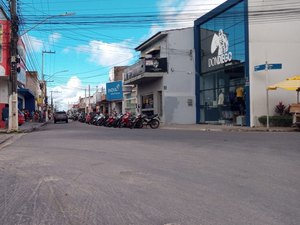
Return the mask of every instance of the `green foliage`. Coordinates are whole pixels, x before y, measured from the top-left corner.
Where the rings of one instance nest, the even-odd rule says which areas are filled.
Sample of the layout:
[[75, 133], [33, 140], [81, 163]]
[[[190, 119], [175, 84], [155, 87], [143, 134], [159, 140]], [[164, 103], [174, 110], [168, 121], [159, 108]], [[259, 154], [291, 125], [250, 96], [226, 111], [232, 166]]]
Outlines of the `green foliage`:
[[276, 105], [274, 111], [278, 114], [282, 116], [283, 115], [284, 115], [286, 108], [286, 107], [282, 102], [278, 102], [280, 103]]
[[[292, 116], [290, 115], [284, 115], [282, 116], [270, 116], [269, 119], [269, 125], [275, 127], [291, 127], [292, 125]], [[258, 118], [258, 119], [261, 124], [265, 126], [267, 125], [267, 116], [262, 116]]]

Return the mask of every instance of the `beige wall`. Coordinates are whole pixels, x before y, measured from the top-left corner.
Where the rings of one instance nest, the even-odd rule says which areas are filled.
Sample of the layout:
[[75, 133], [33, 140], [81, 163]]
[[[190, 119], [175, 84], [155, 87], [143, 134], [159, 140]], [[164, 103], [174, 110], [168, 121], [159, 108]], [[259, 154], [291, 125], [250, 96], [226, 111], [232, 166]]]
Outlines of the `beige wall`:
[[[280, 20], [277, 16], [272, 20], [262, 20], [258, 22], [257, 19], [249, 18], [249, 46], [250, 60], [249, 64], [250, 82], [250, 96], [251, 126], [259, 125], [257, 119], [259, 116], [267, 114], [266, 99], [266, 86], [274, 84], [287, 78], [296, 75], [300, 73], [299, 53], [300, 51], [300, 21], [291, 19], [289, 20]], [[296, 92], [281, 90], [269, 91], [270, 115], [274, 114], [274, 106], [281, 101], [287, 105], [296, 101]], [[254, 66], [266, 63], [282, 63], [282, 70], [277, 70], [262, 71], [256, 72], [254, 70]], [[274, 9], [274, 1], [268, 0], [249, 0], [249, 10], [257, 10], [257, 5], [260, 4], [263, 9], [268, 9], [268, 6], [272, 5]], [[296, 2], [299, 0], [293, 0]], [[282, 8], [282, 4], [279, 6]]]
[[0, 80], [0, 103], [8, 103], [8, 81], [6, 80]]
[[36, 97], [38, 97], [39, 83], [38, 79], [38, 75], [37, 72], [33, 71], [31, 72], [26, 72], [26, 88], [31, 90], [35, 96]]

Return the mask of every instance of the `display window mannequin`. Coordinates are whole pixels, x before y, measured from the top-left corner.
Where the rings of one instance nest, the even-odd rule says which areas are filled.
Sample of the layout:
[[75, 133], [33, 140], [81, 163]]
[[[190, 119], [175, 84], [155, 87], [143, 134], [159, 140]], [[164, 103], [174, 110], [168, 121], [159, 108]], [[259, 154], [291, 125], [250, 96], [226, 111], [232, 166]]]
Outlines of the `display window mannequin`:
[[244, 88], [241, 86], [240, 86], [236, 88], [236, 100], [238, 104], [239, 108], [239, 111], [240, 115], [244, 115], [245, 106], [244, 95]]
[[224, 94], [222, 90], [219, 91], [218, 100], [218, 105], [223, 105], [224, 103]]

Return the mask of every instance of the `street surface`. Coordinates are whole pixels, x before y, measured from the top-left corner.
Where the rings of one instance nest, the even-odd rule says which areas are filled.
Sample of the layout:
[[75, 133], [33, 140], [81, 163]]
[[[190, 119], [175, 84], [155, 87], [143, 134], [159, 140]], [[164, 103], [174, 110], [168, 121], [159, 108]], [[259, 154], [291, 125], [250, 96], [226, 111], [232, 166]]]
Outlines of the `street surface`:
[[67, 123], [48, 124], [36, 132], [18, 135], [7, 145], [0, 149], [0, 225], [171, 225], [300, 225], [300, 132], [209, 132], [157, 129], [137, 129], [97, 127], [71, 121]]

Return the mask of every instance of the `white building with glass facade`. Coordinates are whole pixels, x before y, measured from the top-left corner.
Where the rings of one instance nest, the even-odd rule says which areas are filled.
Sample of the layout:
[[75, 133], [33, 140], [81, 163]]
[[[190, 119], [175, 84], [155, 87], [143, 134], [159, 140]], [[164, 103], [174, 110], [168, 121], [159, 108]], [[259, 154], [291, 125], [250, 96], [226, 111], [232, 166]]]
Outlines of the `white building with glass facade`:
[[[259, 126], [258, 117], [267, 114], [267, 99], [266, 88], [271, 85], [300, 73], [300, 65], [298, 55], [300, 51], [300, 17], [295, 7], [300, 4], [298, 0], [290, 0], [283, 2], [268, 0], [229, 0], [205, 15], [196, 20], [194, 28], [195, 39], [196, 71], [196, 123], [237, 124], [251, 126]], [[274, 107], [281, 101], [286, 105], [296, 102], [296, 93], [283, 90], [269, 93], [270, 114], [274, 113]]]

